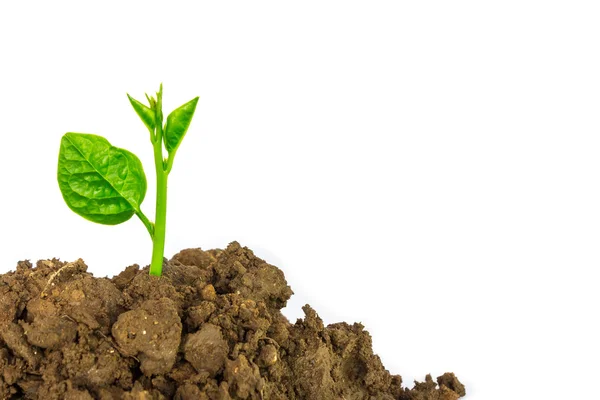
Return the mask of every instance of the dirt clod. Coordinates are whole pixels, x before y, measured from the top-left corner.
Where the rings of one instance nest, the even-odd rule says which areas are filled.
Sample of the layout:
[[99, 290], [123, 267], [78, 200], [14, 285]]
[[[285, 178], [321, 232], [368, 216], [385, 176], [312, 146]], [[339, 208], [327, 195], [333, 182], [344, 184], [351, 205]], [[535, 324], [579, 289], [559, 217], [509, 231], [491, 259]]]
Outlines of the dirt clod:
[[224, 339], [219, 327], [209, 323], [205, 323], [197, 332], [188, 335], [184, 348], [184, 355], [186, 360], [191, 363], [198, 372], [207, 372], [209, 377], [214, 377], [223, 367], [229, 353], [227, 343]]
[[310, 306], [304, 306], [305, 318], [291, 324], [280, 312], [292, 294], [282, 271], [255, 256], [252, 251], [233, 242], [224, 250], [185, 249], [166, 262], [162, 278], [150, 276], [147, 269], [132, 265], [112, 279], [93, 277], [82, 260], [66, 263], [56, 260], [42, 260], [33, 265], [27, 261], [19, 262], [15, 271], [0, 276], [0, 399], [188, 400], [302, 400], [455, 400], [465, 395], [465, 388], [451, 372], [434, 379], [429, 375], [412, 389], [403, 388], [401, 376], [389, 374], [372, 350], [371, 337], [361, 324], [338, 323], [326, 326]]
[[139, 356], [141, 371], [147, 376], [166, 373], [170, 371], [175, 363], [181, 338], [182, 325], [173, 302], [167, 298], [162, 298], [158, 300], [148, 300], [144, 302], [136, 309], [128, 311], [120, 315], [117, 321], [112, 328], [112, 334], [121, 351], [125, 354], [131, 356]]

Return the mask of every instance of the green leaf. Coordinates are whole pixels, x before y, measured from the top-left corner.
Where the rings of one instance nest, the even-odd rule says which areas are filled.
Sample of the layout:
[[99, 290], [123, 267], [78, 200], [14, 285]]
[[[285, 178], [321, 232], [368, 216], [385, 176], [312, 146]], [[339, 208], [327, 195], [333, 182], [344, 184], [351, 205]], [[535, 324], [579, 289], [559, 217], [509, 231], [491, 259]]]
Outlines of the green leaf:
[[133, 98], [128, 94], [127, 95], [130, 102], [136, 112], [143, 122], [152, 133], [155, 127], [155, 114], [153, 110], [137, 100]]
[[169, 153], [170, 153], [177, 149], [186, 133], [193, 117], [199, 97], [197, 97], [171, 112], [167, 118], [164, 135], [164, 139], [165, 147]]
[[61, 140], [58, 165], [58, 183], [64, 199], [71, 210], [90, 221], [108, 225], [115, 225], [126, 221], [132, 217], [135, 212], [140, 211], [140, 206], [145, 196], [147, 185], [145, 174], [140, 160], [131, 152], [112, 146], [105, 138], [96, 135], [76, 133], [66, 133]]

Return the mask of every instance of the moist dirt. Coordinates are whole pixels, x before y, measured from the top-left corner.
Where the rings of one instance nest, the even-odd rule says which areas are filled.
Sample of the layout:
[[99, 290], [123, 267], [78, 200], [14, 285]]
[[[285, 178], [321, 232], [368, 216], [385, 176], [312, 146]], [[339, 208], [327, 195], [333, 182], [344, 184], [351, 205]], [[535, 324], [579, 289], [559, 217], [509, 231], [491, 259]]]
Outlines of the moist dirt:
[[281, 270], [256, 257], [252, 251], [233, 242], [224, 250], [186, 249], [165, 262], [163, 277], [154, 277], [134, 264], [112, 279], [92, 277], [82, 259], [69, 263], [56, 260], [39, 260], [34, 267], [29, 261], [19, 262], [15, 271], [0, 275], [0, 399], [137, 400], [157, 400], [162, 399], [197, 400], [258, 399], [265, 400], [304, 399], [327, 400], [455, 400], [465, 395], [464, 387], [451, 372], [432, 380], [430, 375], [411, 389], [403, 388], [401, 376], [389, 374], [372, 350], [371, 337], [361, 324], [336, 323], [326, 326], [309, 304], [303, 308], [306, 317], [291, 324], [280, 312], [292, 294]]

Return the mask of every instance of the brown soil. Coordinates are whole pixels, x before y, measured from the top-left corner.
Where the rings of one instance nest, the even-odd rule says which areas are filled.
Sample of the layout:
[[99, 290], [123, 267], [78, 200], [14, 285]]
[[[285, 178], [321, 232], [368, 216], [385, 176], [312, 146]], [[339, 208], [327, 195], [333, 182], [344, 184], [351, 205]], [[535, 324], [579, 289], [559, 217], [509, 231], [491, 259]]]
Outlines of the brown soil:
[[326, 327], [311, 306], [304, 306], [305, 318], [292, 324], [279, 312], [293, 293], [281, 271], [234, 242], [224, 250], [185, 249], [166, 262], [163, 278], [153, 277], [134, 264], [112, 279], [93, 277], [82, 260], [66, 263], [55, 259], [38, 261], [34, 268], [29, 261], [19, 262], [15, 271], [0, 276], [0, 399], [137, 399], [141, 400], [176, 399], [271, 399], [356, 400], [360, 399], [455, 400], [466, 394], [463, 385], [449, 372], [434, 382], [430, 376], [410, 390], [401, 387], [401, 376], [389, 374], [372, 350], [370, 337], [361, 324], [336, 323]]

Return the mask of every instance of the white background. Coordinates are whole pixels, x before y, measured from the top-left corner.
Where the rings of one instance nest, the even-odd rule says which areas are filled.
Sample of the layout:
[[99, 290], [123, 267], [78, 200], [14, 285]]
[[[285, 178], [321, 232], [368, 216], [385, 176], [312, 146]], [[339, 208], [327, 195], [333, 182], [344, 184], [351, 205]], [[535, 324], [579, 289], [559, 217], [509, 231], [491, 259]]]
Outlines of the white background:
[[256, 254], [283, 269], [295, 293], [284, 313], [292, 320], [302, 315], [300, 307], [309, 302], [328, 323], [362, 321], [373, 336], [374, 347], [391, 373], [400, 373], [408, 385], [426, 375], [454, 371], [467, 386], [469, 400], [520, 399], [590, 399], [597, 396], [600, 352], [599, 306], [600, 180], [600, 9], [595, 1], [496, 1], [359, 2], [347, 1], [169, 3], [133, 2], [3, 2], [0, 8], [0, 97], [2, 173], [1, 188], [0, 273], [14, 269], [18, 260], [58, 257], [66, 261], [82, 257], [96, 276], [113, 275], [132, 263], [148, 264], [152, 245], [142, 224], [134, 219], [115, 228], [93, 224], [72, 213], [63, 202], [55, 178], [60, 137], [68, 131], [102, 134], [113, 144], [136, 152], [146, 167], [150, 187], [143, 209], [154, 219], [153, 156], [146, 129], [129, 106], [125, 92], [141, 100], [163, 81], [165, 112], [200, 94], [196, 117], [178, 153], [170, 180], [166, 256], [188, 247], [224, 247], [233, 239], [255, 250]]

